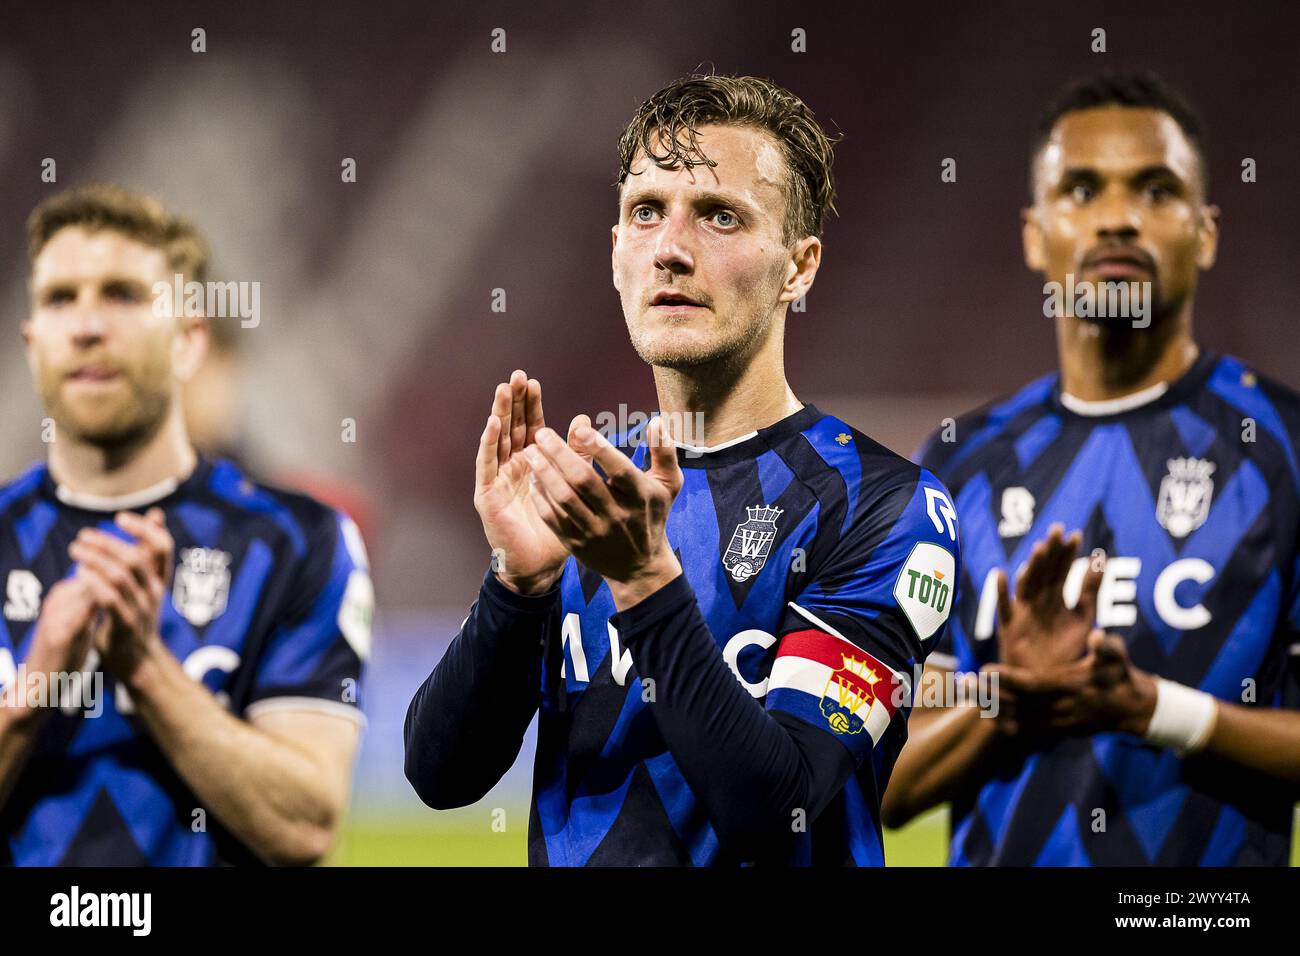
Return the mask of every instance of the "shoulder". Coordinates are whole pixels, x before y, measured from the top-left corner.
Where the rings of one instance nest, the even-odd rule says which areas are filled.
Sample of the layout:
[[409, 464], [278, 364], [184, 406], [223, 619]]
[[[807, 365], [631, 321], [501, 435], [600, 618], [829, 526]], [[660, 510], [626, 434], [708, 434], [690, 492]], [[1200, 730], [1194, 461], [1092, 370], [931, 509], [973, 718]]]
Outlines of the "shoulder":
[[355, 525], [348, 516], [307, 494], [256, 480], [225, 458], [212, 461], [206, 489], [233, 514], [256, 528], [259, 535], [271, 537], [297, 557], [303, 559], [332, 554], [341, 537], [350, 549], [354, 544], [349, 538], [356, 536], [356, 546], [360, 549], [360, 538]]
[[1243, 435], [1253, 432], [1250, 443], [1255, 455], [1270, 453], [1264, 450], [1272, 448], [1272, 456], [1283, 458], [1295, 484], [1300, 489], [1300, 462], [1296, 453], [1300, 445], [1300, 393], [1280, 382], [1258, 372], [1248, 363], [1236, 357], [1225, 355], [1219, 357], [1205, 382], [1205, 391], [1232, 409], [1232, 421], [1228, 423], [1232, 430], [1240, 429]]
[[1253, 413], [1261, 419], [1260, 425], [1268, 425], [1285, 434], [1292, 446], [1300, 435], [1300, 393], [1277, 380], [1258, 372], [1248, 363], [1236, 357], [1224, 355], [1217, 360], [1205, 383], [1207, 389], [1220, 399], [1246, 413]]
[[9, 518], [14, 511], [39, 494], [47, 473], [47, 466], [43, 461], [33, 464], [0, 487], [0, 518]]
[[947, 534], [953, 511], [949, 494], [942, 481], [929, 469], [906, 459], [832, 414], [824, 414], [800, 435], [812, 452], [798, 472], [804, 483], [812, 485], [824, 503], [842, 495], [843, 532], [879, 542], [893, 533], [914, 533], [927, 527]]
[[1042, 375], [1011, 394], [1002, 396], [972, 410], [946, 421], [926, 438], [915, 456], [922, 464], [947, 481], [951, 481], [961, 464], [981, 450], [995, 445], [998, 440], [1015, 433], [1026, 420], [1036, 418], [1050, 407], [1050, 399], [1060, 374], [1054, 371]]

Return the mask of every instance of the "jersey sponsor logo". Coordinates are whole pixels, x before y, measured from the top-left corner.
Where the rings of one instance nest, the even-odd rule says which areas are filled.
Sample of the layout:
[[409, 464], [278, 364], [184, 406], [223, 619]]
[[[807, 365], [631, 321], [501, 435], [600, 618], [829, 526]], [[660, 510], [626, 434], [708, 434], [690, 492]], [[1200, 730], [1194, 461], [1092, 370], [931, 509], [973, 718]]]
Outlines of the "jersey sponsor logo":
[[930, 542], [918, 542], [900, 571], [893, 591], [896, 602], [911, 624], [918, 637], [923, 641], [933, 636], [946, 621], [950, 613], [955, 582], [955, 560], [953, 554], [941, 546]]
[[[1192, 592], [1185, 589], [1182, 601], [1176, 596], [1180, 585], [1190, 581], [1203, 588], [1215, 577], [1216, 568], [1202, 558], [1189, 557], [1173, 561], [1156, 575], [1152, 588], [1152, 605], [1161, 621], [1171, 627], [1186, 631], [1202, 628], [1212, 621], [1212, 614], [1201, 602], [1186, 603]], [[1138, 580], [1143, 563], [1139, 557], [1117, 555], [1106, 558], [1097, 599], [1097, 627], [1112, 628], [1134, 626], [1138, 621]], [[976, 640], [986, 640], [994, 636], [997, 598], [995, 566], [986, 574], [972, 634]], [[1075, 607], [1091, 557], [1083, 556], [1074, 560], [1063, 587], [1063, 598], [1067, 607]]]
[[[774, 635], [761, 629], [750, 628], [733, 635], [724, 646], [723, 658], [740, 684], [756, 699], [761, 699], [767, 695], [769, 679], [765, 677], [757, 682], [748, 681], [739, 668], [739, 656], [745, 648], [755, 646], [763, 650], [770, 648], [777, 640]], [[590, 670], [582, 637], [582, 623], [579, 613], [570, 611], [563, 617], [561, 631], [562, 656], [560, 675], [567, 680], [570, 658], [573, 666], [573, 679], [577, 684], [590, 684]], [[622, 647], [619, 635], [614, 625], [607, 621], [606, 627], [611, 665], [610, 676], [614, 683], [621, 687], [626, 685], [627, 676], [633, 665], [630, 651]]]
[[181, 550], [180, 563], [176, 569], [173, 590], [173, 605], [195, 628], [205, 626], [226, 609], [231, 577], [229, 567], [232, 557], [230, 553], [215, 549], [197, 547]]
[[1209, 514], [1214, 485], [1212, 477], [1216, 465], [1208, 460], [1190, 457], [1167, 460], [1169, 472], [1162, 480], [1159, 490], [1156, 513], [1157, 520], [1174, 538], [1183, 538], [1203, 525]]
[[777, 532], [775, 521], [783, 513], [783, 509], [770, 506], [745, 507], [749, 518], [737, 525], [722, 559], [722, 564], [735, 582], [742, 583], [761, 571], [768, 557]]
[[13, 621], [35, 621], [39, 615], [43, 588], [41, 583], [32, 571], [25, 569], [10, 570], [6, 585], [6, 599], [3, 611], [5, 617]]
[[889, 667], [848, 640], [816, 629], [790, 633], [782, 640], [769, 680], [769, 692], [784, 689], [801, 691], [818, 700], [818, 708], [832, 733], [853, 736], [866, 731], [874, 743], [879, 741], [904, 696], [904, 679]]
[[1024, 487], [1017, 486], [1004, 489], [1001, 500], [1001, 519], [998, 526], [998, 535], [1003, 538], [1011, 538], [1020, 537], [1028, 533], [1032, 528], [1036, 503], [1033, 495]]

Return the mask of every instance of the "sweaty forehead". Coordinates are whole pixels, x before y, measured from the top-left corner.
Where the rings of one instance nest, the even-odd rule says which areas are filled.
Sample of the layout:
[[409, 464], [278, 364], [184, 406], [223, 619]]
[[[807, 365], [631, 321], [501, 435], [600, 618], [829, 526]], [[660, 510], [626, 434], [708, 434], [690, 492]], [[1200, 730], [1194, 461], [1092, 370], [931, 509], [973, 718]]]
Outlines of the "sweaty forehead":
[[[787, 172], [785, 160], [774, 137], [765, 131], [753, 128], [723, 125], [706, 125], [698, 129], [697, 141], [702, 154], [717, 165], [698, 165], [688, 168], [664, 169], [649, 161], [643, 152], [638, 151], [631, 166], [632, 174], [623, 185], [623, 193], [639, 188], [710, 191], [732, 191], [756, 205], [766, 208], [782, 208]], [[665, 152], [656, 138], [656, 152]]]
[[1122, 177], [1153, 166], [1165, 166], [1189, 183], [1200, 183], [1199, 161], [1195, 149], [1172, 116], [1156, 109], [1111, 105], [1069, 112], [1057, 121], [1037, 159], [1038, 172], [1042, 183], [1055, 182], [1065, 170], [1092, 169], [1104, 176]]

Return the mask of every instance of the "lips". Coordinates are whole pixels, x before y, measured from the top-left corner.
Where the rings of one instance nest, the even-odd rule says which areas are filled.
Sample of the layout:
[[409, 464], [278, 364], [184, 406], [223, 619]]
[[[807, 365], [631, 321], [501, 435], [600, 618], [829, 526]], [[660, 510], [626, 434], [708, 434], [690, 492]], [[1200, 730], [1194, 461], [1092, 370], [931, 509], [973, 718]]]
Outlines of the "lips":
[[696, 299], [681, 293], [662, 290], [652, 298], [651, 307], [685, 308], [696, 307], [702, 307], [702, 303]]
[[1094, 272], [1105, 278], [1127, 278], [1142, 274], [1154, 275], [1155, 271], [1154, 260], [1142, 250], [1126, 248], [1124, 249], [1107, 249], [1095, 250], [1086, 255], [1082, 264], [1084, 270]]
[[67, 375], [68, 381], [88, 383], [101, 383], [113, 381], [121, 375], [120, 370], [112, 366], [96, 364], [80, 367]]

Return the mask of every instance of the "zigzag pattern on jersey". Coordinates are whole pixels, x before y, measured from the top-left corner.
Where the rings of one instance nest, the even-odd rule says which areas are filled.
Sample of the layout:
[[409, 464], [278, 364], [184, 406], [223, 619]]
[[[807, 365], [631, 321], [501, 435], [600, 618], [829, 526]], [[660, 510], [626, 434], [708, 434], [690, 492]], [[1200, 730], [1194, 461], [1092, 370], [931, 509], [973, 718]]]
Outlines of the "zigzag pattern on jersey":
[[[623, 860], [638, 843], [629, 833], [657, 815], [665, 817], [677, 839], [665, 858], [658, 842], [654, 844], [663, 863], [714, 861], [719, 847], [716, 834], [660, 736], [633, 666], [626, 670], [622, 687], [612, 679], [614, 663], [608, 642], [580, 650], [590, 681], [579, 681], [573, 646], [580, 634], [607, 634], [607, 621], [616, 611], [602, 577], [570, 559], [561, 582], [565, 613], [577, 613], [581, 627], [570, 630], [562, 655], [566, 693], [554, 694], [559, 679], [544, 668], [542, 718], [553, 723], [546, 736], [568, 741], [565, 753], [539, 751], [535, 779], [557, 782], [536, 792], [535, 823], [542, 831], [548, 865], [581, 865]], [[796, 593], [795, 579], [810, 579], [862, 504], [858, 495], [864, 449], [834, 440], [849, 427], [831, 416], [822, 416], [806, 431], [752, 457], [715, 468], [683, 468], [684, 483], [668, 522], [668, 533], [715, 637], [722, 639], [780, 616], [787, 595]], [[746, 506], [773, 505], [783, 510], [764, 569], [744, 582], [735, 582], [720, 562], [736, 526], [747, 519]], [[771, 654], [750, 646], [737, 662], [747, 680], [758, 681]], [[792, 548], [812, 531], [805, 571], [793, 572]], [[859, 853], [866, 862], [874, 862], [880, 848], [873, 832]], [[639, 468], [647, 468], [647, 448], [639, 443], [630, 457]]]
[[[1261, 672], [1285, 589], [1278, 570], [1253, 568], [1257, 550], [1242, 544], [1267, 539], [1273, 516], [1269, 485], [1296, 480], [1295, 457], [1278, 412], [1259, 389], [1250, 387], [1239, 363], [1224, 359], [1190, 401], [1141, 420], [1066, 426], [1044, 399], [1044, 379], [989, 412], [973, 428], [978, 447], [947, 455], [963, 526], [965, 600], [977, 602], [990, 569], [1019, 567], [1053, 522], [1084, 530], [1085, 547], [1103, 547], [1109, 555], [1142, 555], [1135, 626], [1111, 629], [1125, 635], [1136, 665], [1229, 699], [1240, 692], [1240, 675]], [[958, 801], [952, 842], [954, 864], [1124, 865], [1140, 860], [1163, 864], [1222, 864], [1269, 858], [1270, 828], [1289, 829], [1288, 821], [1277, 819], [1277, 785], [1259, 779], [1257, 789], [1243, 787], [1241, 770], [1216, 766], [1207, 757], [1186, 763], [1122, 734], [1062, 741], [1005, 761], [973, 800]], [[1159, 525], [1155, 506], [1169, 457], [1207, 457], [1216, 463], [1214, 498], [1204, 524], [1180, 542]], [[1190, 556], [1208, 561], [1218, 572], [1206, 586], [1188, 580], [1179, 587], [1180, 604], [1210, 603], [1216, 615], [1191, 639], [1161, 619], [1152, 601], [1150, 581], [1169, 563]], [[999, 537], [996, 492], [1013, 484], [1028, 488], [1036, 499], [1034, 526], [1023, 536], [1006, 540]], [[1245, 413], [1259, 423], [1260, 454], [1247, 456], [1235, 437]], [[995, 641], [974, 641], [966, 614], [956, 633], [975, 653], [976, 663], [994, 659]], [[1219, 584], [1234, 577], [1261, 580], [1254, 592], [1230, 593]], [[1003, 467], [1010, 444], [1020, 471], [1009, 481]], [[1097, 830], [1096, 809], [1105, 810], [1104, 830]], [[1002, 475], [998, 489], [991, 486], [988, 470]]]

